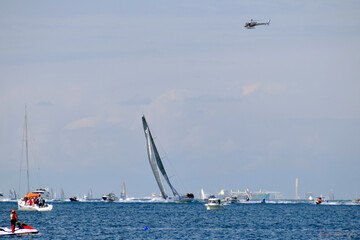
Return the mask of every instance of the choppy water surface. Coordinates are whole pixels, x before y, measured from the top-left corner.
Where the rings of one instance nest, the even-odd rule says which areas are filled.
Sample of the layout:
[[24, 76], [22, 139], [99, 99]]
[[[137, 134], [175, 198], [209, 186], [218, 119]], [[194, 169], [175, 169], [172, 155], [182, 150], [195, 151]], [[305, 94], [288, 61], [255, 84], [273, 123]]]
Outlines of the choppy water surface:
[[[116, 203], [94, 202], [53, 202], [54, 208], [52, 212], [18, 212], [19, 220], [39, 230], [40, 235], [22, 236], [20, 238], [59, 239], [203, 239], [349, 239], [360, 239], [360, 205], [335, 204], [321, 205], [303, 203], [229, 204], [223, 210], [207, 211], [203, 203], [197, 202], [185, 204], [181, 203], [120, 202]], [[13, 208], [17, 209], [17, 202], [0, 202], [0, 227], [10, 226], [10, 212]]]

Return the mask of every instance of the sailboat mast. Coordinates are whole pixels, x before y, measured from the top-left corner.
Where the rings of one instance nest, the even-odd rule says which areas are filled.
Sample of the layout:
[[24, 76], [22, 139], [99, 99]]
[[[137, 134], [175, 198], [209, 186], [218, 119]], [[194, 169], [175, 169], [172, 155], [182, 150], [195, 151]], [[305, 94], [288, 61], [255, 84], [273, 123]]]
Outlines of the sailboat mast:
[[27, 170], [27, 185], [28, 193], [30, 192], [29, 177], [29, 170], [28, 153], [28, 142], [27, 125], [27, 106], [25, 106], [25, 129], [26, 145], [26, 154]]

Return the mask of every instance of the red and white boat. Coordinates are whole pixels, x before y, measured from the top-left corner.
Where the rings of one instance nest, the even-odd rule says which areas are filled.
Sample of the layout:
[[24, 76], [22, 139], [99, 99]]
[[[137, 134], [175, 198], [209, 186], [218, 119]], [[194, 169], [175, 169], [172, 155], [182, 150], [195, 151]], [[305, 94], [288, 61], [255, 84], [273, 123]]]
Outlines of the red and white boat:
[[11, 228], [4, 227], [0, 227], [0, 236], [3, 235], [25, 235], [34, 234], [38, 234], [39, 232], [38, 230], [33, 228], [29, 226], [24, 223], [22, 223], [20, 228], [18, 227], [16, 227], [14, 232], [13, 233]]

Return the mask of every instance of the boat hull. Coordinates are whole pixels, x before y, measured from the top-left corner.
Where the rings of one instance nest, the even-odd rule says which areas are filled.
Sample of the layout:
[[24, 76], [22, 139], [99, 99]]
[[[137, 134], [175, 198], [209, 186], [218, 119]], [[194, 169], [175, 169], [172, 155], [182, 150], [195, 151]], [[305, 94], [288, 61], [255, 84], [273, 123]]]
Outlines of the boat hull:
[[25, 235], [34, 234], [38, 234], [39, 232], [38, 230], [28, 226], [24, 226], [24, 228], [15, 228], [15, 230], [13, 233], [11, 229], [6, 227], [4, 228], [0, 227], [0, 236], [5, 235]]
[[219, 210], [224, 208], [224, 206], [220, 204], [216, 204], [209, 203], [205, 204], [207, 210]]
[[167, 197], [165, 200], [168, 202], [173, 202], [186, 203], [193, 202], [194, 198], [192, 198], [184, 196], [175, 196], [171, 197]]
[[35, 205], [29, 205], [24, 202], [25, 201], [19, 200], [18, 203], [18, 210], [21, 211], [51, 211], [53, 207], [53, 205], [47, 204], [45, 206], [39, 207], [40, 206], [33, 204]]

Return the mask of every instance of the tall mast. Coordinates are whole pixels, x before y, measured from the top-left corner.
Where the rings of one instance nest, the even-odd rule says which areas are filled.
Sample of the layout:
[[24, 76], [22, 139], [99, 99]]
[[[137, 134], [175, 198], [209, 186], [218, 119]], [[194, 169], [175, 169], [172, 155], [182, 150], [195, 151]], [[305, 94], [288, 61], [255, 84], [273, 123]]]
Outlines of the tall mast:
[[25, 129], [26, 145], [26, 155], [27, 171], [27, 185], [28, 193], [30, 192], [29, 175], [29, 170], [28, 153], [28, 142], [27, 125], [27, 107], [25, 104]]

